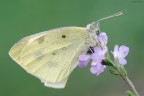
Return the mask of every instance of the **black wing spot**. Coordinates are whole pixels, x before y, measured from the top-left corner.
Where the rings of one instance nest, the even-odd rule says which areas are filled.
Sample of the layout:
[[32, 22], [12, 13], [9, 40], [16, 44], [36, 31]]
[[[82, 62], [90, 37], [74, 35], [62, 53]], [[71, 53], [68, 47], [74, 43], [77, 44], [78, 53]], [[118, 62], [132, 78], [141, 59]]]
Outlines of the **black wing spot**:
[[66, 38], [66, 35], [62, 35], [62, 38]]
[[56, 55], [55, 51], [54, 53], [53, 51], [52, 55]]

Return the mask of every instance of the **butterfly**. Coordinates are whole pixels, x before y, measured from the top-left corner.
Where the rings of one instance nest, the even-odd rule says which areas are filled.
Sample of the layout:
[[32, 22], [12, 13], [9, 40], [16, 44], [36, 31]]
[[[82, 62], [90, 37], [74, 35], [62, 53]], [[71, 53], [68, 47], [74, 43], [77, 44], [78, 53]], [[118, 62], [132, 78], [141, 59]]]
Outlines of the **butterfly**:
[[92, 47], [96, 46], [97, 42], [96, 39], [99, 34], [100, 30], [99, 25], [99, 21], [113, 17], [117, 16], [122, 15], [124, 11], [122, 11], [112, 15], [93, 22], [85, 27], [63, 27], [50, 30], [34, 34], [30, 36], [25, 37], [15, 44], [13, 46], [10, 50], [9, 53], [10, 57], [17, 63], [25, 70], [29, 73], [38, 78], [43, 82], [45, 86], [53, 88], [64, 88], [69, 77], [71, 73], [76, 67], [78, 63], [78, 58], [80, 54], [86, 54], [89, 48]]

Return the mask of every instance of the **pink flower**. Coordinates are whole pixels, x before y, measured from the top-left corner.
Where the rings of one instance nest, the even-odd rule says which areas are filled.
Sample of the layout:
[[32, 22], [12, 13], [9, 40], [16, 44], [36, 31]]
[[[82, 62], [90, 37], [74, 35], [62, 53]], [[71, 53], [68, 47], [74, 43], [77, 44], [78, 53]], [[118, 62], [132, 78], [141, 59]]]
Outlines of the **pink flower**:
[[102, 32], [97, 38], [97, 42], [98, 41], [100, 45], [95, 47], [93, 47], [94, 51], [95, 52], [90, 55], [80, 55], [79, 58], [79, 62], [78, 67], [82, 68], [86, 66], [87, 66], [87, 65], [90, 59], [91, 60], [92, 60], [90, 71], [91, 73], [97, 75], [97, 76], [101, 73], [103, 72], [106, 67], [106, 66], [102, 64], [102, 61], [105, 60], [105, 55], [108, 50], [108, 49], [106, 45], [108, 41], [108, 37], [107, 37], [106, 33]]
[[121, 65], [125, 65], [127, 62], [125, 58], [128, 54], [129, 52], [129, 48], [123, 45], [119, 47], [117, 46], [119, 45], [115, 45], [114, 50], [112, 53], [114, 57], [115, 60], [118, 60]]

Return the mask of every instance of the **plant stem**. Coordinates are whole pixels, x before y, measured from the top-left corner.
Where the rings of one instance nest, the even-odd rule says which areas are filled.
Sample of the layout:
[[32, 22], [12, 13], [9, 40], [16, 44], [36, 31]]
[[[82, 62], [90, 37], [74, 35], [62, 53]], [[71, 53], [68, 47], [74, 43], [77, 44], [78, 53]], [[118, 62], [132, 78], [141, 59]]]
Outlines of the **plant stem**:
[[117, 67], [113, 66], [117, 71], [118, 72], [120, 76], [126, 84], [131, 91], [136, 95], [134, 96], [139, 96], [139, 95], [134, 86], [130, 79], [129, 80], [128, 76], [124, 76]]
[[129, 84], [132, 88], [133, 91], [131, 92], [135, 92], [133, 93], [137, 96], [139, 96], [139, 95], [133, 84], [129, 78], [127, 76], [126, 79]]

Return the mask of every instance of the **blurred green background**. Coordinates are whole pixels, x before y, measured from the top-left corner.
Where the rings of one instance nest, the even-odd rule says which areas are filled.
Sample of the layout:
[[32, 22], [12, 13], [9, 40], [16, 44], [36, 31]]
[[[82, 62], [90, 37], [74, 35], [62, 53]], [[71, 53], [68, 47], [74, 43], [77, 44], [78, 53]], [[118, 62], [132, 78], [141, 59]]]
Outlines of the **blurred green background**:
[[109, 50], [113, 50], [113, 46], [116, 44], [121, 45], [123, 44], [130, 47], [130, 52], [128, 58], [127, 56], [128, 64], [124, 67], [126, 67], [129, 76], [132, 81], [140, 94], [140, 96], [144, 96], [144, 65], [143, 61], [144, 53], [144, 0], [0, 0], [0, 62], [0, 96], [126, 96], [125, 91], [127, 89], [120, 77], [111, 75], [107, 70], [99, 76], [97, 77], [89, 72], [89, 67], [81, 69], [77, 68], [73, 71], [68, 81], [65, 89], [53, 89], [42, 86], [44, 85], [38, 79], [27, 73], [19, 66], [9, 57], [8, 52], [12, 45], [22, 38], [29, 35], [39, 32], [59, 27], [70, 26], [80, 26], [84, 27], [91, 22], [112, 14], [124, 9], [127, 9], [127, 12], [122, 16], [109, 19], [101, 22], [101, 31], [106, 32], [109, 38]]

